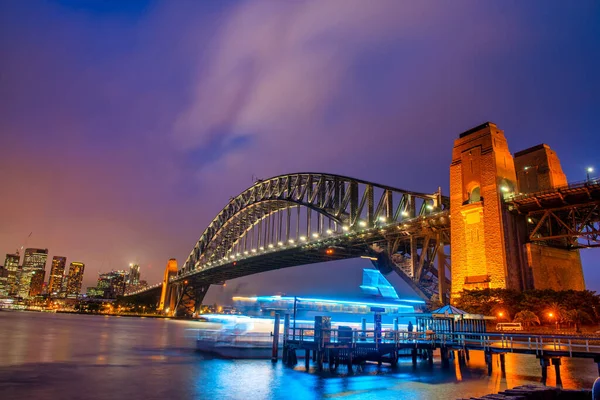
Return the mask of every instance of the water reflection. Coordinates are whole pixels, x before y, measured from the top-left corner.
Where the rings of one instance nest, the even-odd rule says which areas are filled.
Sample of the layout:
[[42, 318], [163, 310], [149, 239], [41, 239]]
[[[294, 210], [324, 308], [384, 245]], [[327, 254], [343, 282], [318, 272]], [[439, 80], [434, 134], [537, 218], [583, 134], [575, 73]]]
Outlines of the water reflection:
[[[132, 399], [174, 398], [187, 399], [221, 398], [228, 399], [311, 399], [322, 398], [373, 399], [456, 398], [483, 395], [526, 383], [539, 383], [541, 373], [539, 360], [532, 356], [506, 354], [506, 374], [501, 373], [498, 356], [494, 356], [492, 376], [488, 377], [483, 353], [472, 351], [469, 360], [462, 365], [456, 357], [445, 370], [437, 357], [432, 368], [424, 360], [414, 369], [409, 358], [403, 358], [396, 369], [367, 365], [353, 375], [347, 375], [345, 368], [340, 368], [338, 373], [305, 373], [303, 364], [291, 369], [262, 360], [231, 361], [211, 357], [193, 352], [195, 323], [185, 321], [32, 313], [0, 312], [0, 396], [3, 400], [29, 398], [33, 399], [80, 398], [82, 392], [91, 400], [123, 398]], [[568, 388], [590, 387], [597, 374], [596, 365], [590, 360], [562, 359], [563, 385]], [[548, 385], [555, 385], [554, 368], [548, 368]]]

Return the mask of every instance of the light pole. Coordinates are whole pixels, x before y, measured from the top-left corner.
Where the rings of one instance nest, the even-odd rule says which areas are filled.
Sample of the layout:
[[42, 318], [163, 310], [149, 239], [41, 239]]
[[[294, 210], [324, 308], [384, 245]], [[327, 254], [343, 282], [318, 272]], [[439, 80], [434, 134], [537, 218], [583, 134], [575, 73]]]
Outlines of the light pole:
[[594, 172], [594, 168], [592, 167], [588, 167], [586, 170], [586, 175], [588, 183], [590, 180], [590, 174]]

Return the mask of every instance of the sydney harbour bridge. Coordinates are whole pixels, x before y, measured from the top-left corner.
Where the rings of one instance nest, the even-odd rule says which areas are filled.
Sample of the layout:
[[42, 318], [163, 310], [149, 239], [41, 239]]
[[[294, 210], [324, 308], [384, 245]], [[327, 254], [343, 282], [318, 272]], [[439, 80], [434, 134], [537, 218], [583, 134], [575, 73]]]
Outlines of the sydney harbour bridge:
[[[420, 193], [343, 176], [323, 173], [293, 173], [257, 181], [229, 202], [205, 229], [187, 259], [179, 269], [174, 259], [168, 263], [163, 282], [129, 296], [160, 298], [160, 310], [169, 314], [196, 313], [210, 285], [263, 272], [308, 264], [361, 257], [368, 259], [383, 274], [396, 273], [423, 299], [448, 303], [458, 290], [488, 287], [500, 287], [522, 289], [547, 287], [539, 276], [549, 273], [561, 274], [565, 263], [554, 267], [558, 260], [570, 259], [566, 266], [570, 273], [581, 274], [581, 282], [574, 280], [566, 288], [580, 289], [583, 279], [578, 249], [600, 246], [600, 182], [593, 179], [574, 184], [568, 184], [549, 146], [543, 145], [517, 153], [514, 159], [497, 139], [504, 139], [503, 133], [492, 123], [485, 123], [462, 134], [455, 144], [451, 169], [450, 197], [443, 196], [440, 188], [432, 193]], [[490, 153], [495, 162], [509, 154], [512, 167], [490, 166], [486, 159]]]

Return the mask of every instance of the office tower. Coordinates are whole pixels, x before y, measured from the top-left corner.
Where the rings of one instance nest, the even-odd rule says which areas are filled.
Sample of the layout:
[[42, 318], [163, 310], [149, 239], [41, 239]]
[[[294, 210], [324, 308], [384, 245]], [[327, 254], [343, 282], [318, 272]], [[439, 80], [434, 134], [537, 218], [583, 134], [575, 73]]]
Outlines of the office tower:
[[[30, 298], [31, 285], [33, 276], [37, 275], [34, 282], [37, 285], [40, 278], [39, 273], [43, 274], [48, 255], [48, 249], [43, 249], [27, 248], [25, 251], [22, 270], [18, 285], [18, 296], [24, 298]], [[41, 294], [41, 285], [38, 289]], [[33, 288], [37, 291], [37, 286]], [[43, 284], [43, 275], [41, 281]]]
[[69, 269], [67, 286], [66, 295], [69, 298], [76, 298], [80, 295], [81, 291], [83, 277], [85, 264], [80, 262], [71, 262]]
[[129, 264], [130, 268], [129, 275], [128, 274], [127, 284], [131, 286], [135, 286], [138, 285], [140, 277], [140, 268], [138, 264], [130, 263], [132, 264]]
[[7, 297], [8, 295], [8, 271], [3, 267], [5, 266], [0, 266], [0, 298], [3, 297]]
[[52, 262], [48, 284], [48, 294], [51, 296], [56, 296], [60, 294], [62, 287], [63, 277], [65, 272], [66, 262], [66, 257], [58, 256], [53, 256]]
[[17, 254], [6, 254], [4, 269], [6, 270], [7, 278], [6, 284], [7, 286], [7, 296], [16, 296], [18, 289], [18, 284], [21, 270], [21, 266], [19, 266], [20, 256]]
[[44, 286], [45, 270], [41, 269], [37, 269], [32, 271], [30, 288], [29, 297], [33, 297], [41, 295], [43, 291]]
[[97, 285], [98, 290], [103, 290], [103, 298], [115, 298], [125, 293], [127, 282], [127, 271], [112, 271], [107, 273], [99, 274]]

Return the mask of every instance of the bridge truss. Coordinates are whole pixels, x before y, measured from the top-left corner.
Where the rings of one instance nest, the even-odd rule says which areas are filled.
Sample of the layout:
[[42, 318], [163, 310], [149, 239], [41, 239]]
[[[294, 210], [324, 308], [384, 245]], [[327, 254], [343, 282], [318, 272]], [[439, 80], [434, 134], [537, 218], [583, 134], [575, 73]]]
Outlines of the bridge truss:
[[240, 277], [271, 270], [319, 262], [360, 257], [369, 258], [378, 269], [385, 273], [395, 271], [424, 299], [440, 298], [444, 302], [449, 285], [448, 274], [449, 264], [443, 248], [449, 244], [449, 200], [440, 193], [428, 194], [413, 192], [337, 175], [314, 173], [296, 173], [257, 181], [254, 185], [231, 200], [206, 228], [184, 264], [170, 284], [177, 286], [178, 304], [200, 303], [209, 285]]
[[529, 241], [554, 247], [570, 249], [600, 247], [600, 180], [589, 180], [588, 181], [571, 184], [567, 186], [547, 191], [518, 196], [507, 201], [510, 210], [523, 216], [527, 220]]

